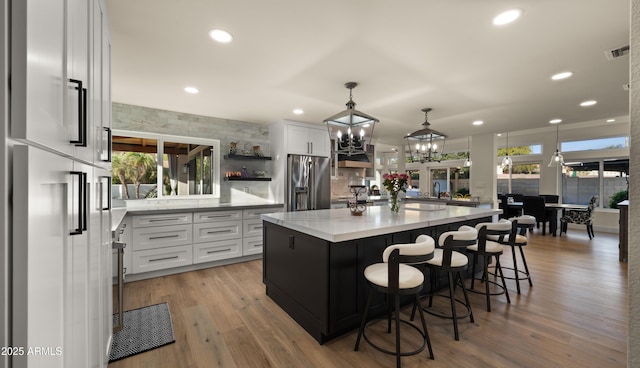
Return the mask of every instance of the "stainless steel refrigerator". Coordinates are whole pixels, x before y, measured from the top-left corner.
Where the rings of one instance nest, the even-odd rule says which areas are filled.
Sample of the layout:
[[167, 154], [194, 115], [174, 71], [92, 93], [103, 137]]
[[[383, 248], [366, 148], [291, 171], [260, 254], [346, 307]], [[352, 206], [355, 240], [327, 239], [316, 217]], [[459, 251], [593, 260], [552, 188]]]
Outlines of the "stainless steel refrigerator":
[[330, 162], [329, 158], [323, 157], [290, 154], [287, 159], [286, 200], [286, 205], [287, 211], [300, 211], [322, 209], [329, 209], [331, 200], [330, 181]]

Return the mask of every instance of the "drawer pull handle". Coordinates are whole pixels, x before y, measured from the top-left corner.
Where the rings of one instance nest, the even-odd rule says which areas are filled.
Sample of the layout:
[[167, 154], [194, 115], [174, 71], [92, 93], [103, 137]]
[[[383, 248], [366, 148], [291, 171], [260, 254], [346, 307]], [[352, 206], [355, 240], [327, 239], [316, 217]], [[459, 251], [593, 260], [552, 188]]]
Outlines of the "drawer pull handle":
[[217, 218], [226, 217], [230, 217], [233, 215], [229, 214], [223, 214], [221, 215], [209, 215], [205, 217], [208, 218]]
[[181, 219], [179, 217], [175, 217], [173, 218], [162, 218], [150, 219], [147, 221], [152, 222], [169, 221], [176, 221]]
[[161, 239], [172, 238], [176, 238], [180, 236], [177, 234], [172, 234], [174, 235], [158, 236], [150, 237], [147, 239], [152, 240]]
[[231, 232], [230, 228], [225, 230], [209, 231], [208, 230], [207, 234], [214, 234], [227, 233]]
[[176, 255], [176, 256], [167, 257], [154, 259], [150, 259], [149, 262], [163, 261], [166, 260], [177, 259], [180, 257]]
[[259, 243], [258, 244], [254, 244], [253, 246], [254, 248], [261, 247], [262, 247], [263, 244]]
[[253, 226], [251, 229], [253, 230], [251, 231], [262, 230], [263, 226], [259, 225], [261, 226]]
[[225, 249], [217, 250], [207, 251], [207, 254], [218, 253], [223, 252], [227, 252], [231, 251], [231, 248], [227, 248]]

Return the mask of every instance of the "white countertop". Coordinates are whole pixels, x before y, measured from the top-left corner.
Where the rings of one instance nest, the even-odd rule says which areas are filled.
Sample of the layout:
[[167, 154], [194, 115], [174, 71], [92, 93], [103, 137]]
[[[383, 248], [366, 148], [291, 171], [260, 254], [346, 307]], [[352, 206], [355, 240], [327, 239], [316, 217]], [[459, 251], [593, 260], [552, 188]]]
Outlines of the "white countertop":
[[228, 209], [237, 209], [261, 207], [265, 206], [270, 207], [276, 207], [283, 206], [283, 204], [263, 199], [259, 199], [228, 202], [220, 202], [216, 199], [197, 199], [185, 198], [183, 199], [158, 199], [132, 200], [126, 201], [126, 209], [128, 213], [137, 214], [142, 214], [146, 212], [156, 212], [182, 210], [198, 211], [203, 210]]
[[500, 214], [503, 210], [498, 209], [452, 206], [418, 203], [404, 203], [398, 214], [392, 214], [387, 206], [371, 206], [360, 216], [353, 216], [347, 208], [294, 212], [287, 212], [266, 214], [260, 215], [263, 220], [332, 242], [338, 242], [403, 231], [496, 215]]

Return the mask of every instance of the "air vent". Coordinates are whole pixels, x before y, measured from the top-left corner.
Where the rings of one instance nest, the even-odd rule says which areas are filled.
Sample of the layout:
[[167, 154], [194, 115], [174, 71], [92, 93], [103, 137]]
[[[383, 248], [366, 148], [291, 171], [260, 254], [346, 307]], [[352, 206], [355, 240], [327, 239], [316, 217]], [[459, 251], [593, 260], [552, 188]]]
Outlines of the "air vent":
[[608, 60], [612, 60], [629, 54], [630, 47], [631, 46], [627, 45], [618, 48], [605, 51], [605, 54]]

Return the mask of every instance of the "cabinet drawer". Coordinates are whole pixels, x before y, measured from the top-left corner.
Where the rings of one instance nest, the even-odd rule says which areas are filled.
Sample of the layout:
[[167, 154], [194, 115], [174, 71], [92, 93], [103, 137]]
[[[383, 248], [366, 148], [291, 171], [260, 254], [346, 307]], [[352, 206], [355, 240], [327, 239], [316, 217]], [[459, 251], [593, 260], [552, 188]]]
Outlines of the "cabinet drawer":
[[133, 217], [133, 227], [135, 228], [155, 226], [178, 225], [184, 224], [188, 224], [192, 223], [192, 213], [173, 213], [171, 214], [143, 215]]
[[233, 240], [228, 240], [195, 244], [193, 246], [193, 263], [195, 264], [219, 260], [243, 256], [242, 255], [242, 239], [231, 239]]
[[188, 224], [189, 225], [180, 225], [164, 226], [141, 228], [133, 228], [133, 242], [132, 247], [134, 251], [167, 247], [180, 245], [191, 244], [192, 242], [192, 225]]
[[242, 220], [236, 221], [225, 221], [193, 224], [194, 238], [194, 243], [198, 243], [215, 241], [242, 238]]
[[221, 221], [238, 220], [242, 219], [242, 211], [238, 210], [231, 211], [221, 211], [199, 212], [194, 212], [194, 223], [214, 222]]
[[251, 237], [256, 236], [262, 237], [263, 221], [259, 219], [253, 219], [251, 220], [243, 220], [243, 236], [247, 237]]
[[262, 236], [258, 237], [243, 238], [243, 256], [257, 254], [262, 254], [263, 250], [263, 240]]
[[181, 245], [183, 246], [170, 247], [158, 249], [139, 251], [133, 251], [133, 273], [139, 273], [159, 270], [193, 264], [193, 249], [192, 245]]
[[281, 212], [284, 210], [280, 207], [276, 207], [272, 208], [268, 208], [250, 209], [245, 209], [243, 212], [243, 219], [259, 219], [261, 214], [272, 213]]

